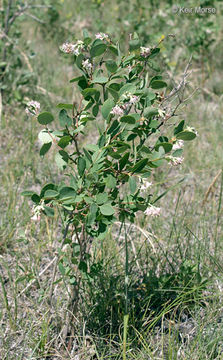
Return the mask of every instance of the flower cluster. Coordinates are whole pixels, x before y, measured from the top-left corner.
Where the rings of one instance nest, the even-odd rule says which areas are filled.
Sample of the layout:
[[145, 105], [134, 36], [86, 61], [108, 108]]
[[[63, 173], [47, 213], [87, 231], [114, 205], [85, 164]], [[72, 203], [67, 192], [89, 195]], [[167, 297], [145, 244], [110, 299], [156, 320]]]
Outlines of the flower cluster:
[[40, 221], [41, 212], [44, 210], [43, 202], [42, 204], [35, 206], [33, 206], [32, 213], [33, 211], [33, 216], [31, 218], [32, 221]]
[[184, 147], [184, 141], [183, 140], [179, 140], [173, 145], [172, 149], [173, 151], [181, 149]]
[[139, 96], [134, 95], [130, 95], [129, 102], [130, 105], [135, 104], [138, 102], [139, 102], [140, 99]]
[[147, 58], [151, 53], [151, 49], [146, 47], [140, 47], [140, 55], [143, 57]]
[[150, 205], [144, 212], [144, 214], [148, 216], [155, 217], [160, 216], [161, 208], [156, 207], [152, 205]]
[[89, 59], [82, 61], [82, 63], [83, 69], [84, 67], [87, 71], [91, 71], [93, 66], [92, 65], [89, 60]]
[[142, 179], [142, 183], [140, 187], [141, 192], [142, 191], [145, 191], [153, 185], [152, 183], [147, 181], [144, 179]]
[[103, 39], [108, 39], [108, 35], [104, 33], [100, 33], [102, 32], [98, 33], [95, 35], [96, 39], [105, 40]]
[[124, 114], [124, 110], [119, 105], [115, 105], [117, 106], [113, 107], [110, 113], [114, 115], [122, 116]]
[[36, 101], [31, 100], [31, 101], [28, 102], [25, 111], [28, 115], [30, 115], [34, 116], [39, 114], [40, 110], [40, 103]]
[[177, 157], [169, 156], [165, 159], [168, 159], [170, 162], [172, 166], [176, 166], [181, 165], [184, 160], [184, 158], [182, 157]]
[[76, 44], [69, 43], [67, 42], [61, 45], [60, 48], [61, 51], [67, 54], [73, 54], [77, 56], [79, 55], [84, 46], [84, 45], [83, 41], [79, 40], [78, 40]]
[[121, 103], [122, 104], [114, 106], [110, 113], [114, 115], [122, 116], [124, 114], [124, 110], [127, 110], [131, 105], [135, 105], [136, 103], [140, 101], [140, 97], [132, 94], [128, 92], [125, 92], [121, 97]]

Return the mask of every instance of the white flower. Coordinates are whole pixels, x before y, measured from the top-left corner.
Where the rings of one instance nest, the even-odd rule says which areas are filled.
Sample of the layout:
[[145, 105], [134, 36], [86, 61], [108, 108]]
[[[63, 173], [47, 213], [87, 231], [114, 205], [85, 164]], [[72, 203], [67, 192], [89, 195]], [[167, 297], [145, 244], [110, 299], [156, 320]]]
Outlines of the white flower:
[[130, 63], [127, 67], [129, 73], [133, 70], [133, 66], [130, 65]]
[[161, 208], [156, 207], [152, 205], [150, 205], [144, 212], [144, 214], [148, 216], [155, 217], [160, 216]]
[[32, 221], [37, 222], [35, 221], [40, 221], [40, 215], [34, 214], [31, 218]]
[[180, 149], [182, 149], [184, 146], [184, 141], [183, 140], [179, 140], [173, 145], [172, 150], [174, 151]]
[[89, 61], [89, 59], [88, 59], [84, 61], [82, 61], [82, 65], [84, 69], [85, 68], [87, 71], [91, 71], [92, 69], [92, 65]]
[[178, 157], [168, 156], [167, 159], [170, 160], [171, 165], [173, 166], [177, 166], [181, 164], [183, 164], [181, 163], [185, 160], [184, 159], [183, 157]]
[[124, 112], [122, 108], [120, 106], [116, 105], [117, 106], [113, 107], [112, 111], [110, 113], [114, 115], [122, 116]]
[[60, 50], [65, 53], [69, 54], [71, 54], [69, 53], [74, 54], [75, 48], [75, 44], [69, 43], [65, 43], [60, 46]]
[[140, 54], [141, 56], [146, 58], [147, 57], [149, 56], [151, 52], [150, 48], [144, 47], [140, 47]]
[[129, 106], [137, 103], [140, 99], [140, 97], [132, 94], [130, 92], [126, 92], [121, 96], [121, 100], [128, 100], [128, 102], [124, 102], [126, 103], [122, 106], [126, 108]]
[[137, 103], [140, 99], [139, 96], [133, 95], [130, 96], [129, 104], [133, 104]]
[[158, 109], [158, 113], [160, 117], [164, 118], [165, 116], [165, 111], [160, 109]]
[[40, 111], [40, 103], [36, 101], [32, 101], [34, 100], [27, 102], [27, 106], [25, 110], [28, 115], [33, 115], [31, 116], [38, 115]]
[[98, 39], [103, 40], [108, 38], [108, 35], [104, 33], [100, 33], [102, 32], [98, 33], [95, 35], [96, 39]]
[[68, 54], [75, 54], [77, 56], [80, 54], [81, 50], [84, 46], [84, 45], [83, 41], [79, 40], [78, 40], [76, 44], [69, 43], [67, 42], [61, 45], [60, 48], [61, 51]]
[[33, 211], [33, 216], [31, 218], [32, 221], [40, 221], [41, 213], [44, 209], [43, 203], [44, 203], [43, 201], [40, 205], [34, 206], [33, 205], [32, 213]]
[[144, 179], [142, 179], [142, 183], [140, 187], [141, 192], [142, 191], [145, 191], [154, 184], [152, 184], [152, 183], [147, 181]]

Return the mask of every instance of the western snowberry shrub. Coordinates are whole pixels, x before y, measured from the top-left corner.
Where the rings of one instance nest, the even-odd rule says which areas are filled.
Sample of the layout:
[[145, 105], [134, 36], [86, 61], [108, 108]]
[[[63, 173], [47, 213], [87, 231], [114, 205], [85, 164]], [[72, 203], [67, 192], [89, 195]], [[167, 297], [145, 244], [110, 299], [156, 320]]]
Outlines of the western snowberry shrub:
[[[27, 190], [22, 195], [30, 196], [35, 205], [33, 219], [38, 221], [42, 212], [47, 216], [54, 216], [54, 207], [58, 208], [64, 223], [63, 241], [71, 245], [71, 262], [82, 272], [89, 273], [87, 261], [92, 238], [103, 240], [112, 224], [117, 220], [134, 222], [138, 213], [144, 212], [145, 216], [159, 216], [161, 209], [153, 204], [151, 189], [152, 183], [148, 180], [153, 172], [166, 161], [171, 165], [181, 164], [184, 141], [193, 140], [196, 136], [196, 130], [185, 126], [184, 120], [177, 121], [176, 112], [181, 103], [173, 103], [175, 107], [167, 102], [179, 94], [186, 82], [164, 94], [167, 84], [157, 67], [156, 60], [160, 53], [159, 43], [153, 47], [142, 47], [139, 39], [136, 34], [129, 42], [129, 53], [122, 54], [119, 44], [115, 44], [107, 34], [97, 33], [94, 40], [84, 31], [84, 39], [75, 43], [65, 43], [59, 49], [73, 58], [80, 75], [69, 81], [77, 84], [78, 100], [70, 104], [58, 104], [59, 114], [57, 119], [49, 112], [40, 112], [40, 105], [34, 101], [28, 104], [27, 114], [35, 116], [42, 127], [39, 137], [43, 144], [40, 150], [40, 155], [44, 156], [54, 143], [58, 150], [55, 159], [58, 166], [64, 173], [64, 181], [58, 184], [50, 183], [44, 185], [39, 195]], [[98, 136], [92, 143], [84, 146], [79, 141], [80, 134], [87, 135], [89, 122], [97, 121]], [[78, 286], [81, 280], [68, 264], [66, 259], [59, 261], [59, 271], [68, 276], [71, 284]], [[51, 125], [54, 121], [58, 130], [52, 130]], [[69, 232], [75, 236], [69, 238]]]

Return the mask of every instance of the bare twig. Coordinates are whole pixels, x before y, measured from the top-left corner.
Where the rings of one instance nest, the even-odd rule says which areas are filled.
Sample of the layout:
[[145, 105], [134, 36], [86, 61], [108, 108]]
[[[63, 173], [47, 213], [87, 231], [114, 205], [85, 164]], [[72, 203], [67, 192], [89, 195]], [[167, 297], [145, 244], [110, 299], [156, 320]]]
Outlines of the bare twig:
[[48, 5], [25, 5], [16, 12], [14, 14], [9, 20], [9, 25], [11, 26], [17, 17], [18, 17], [24, 14], [27, 10], [37, 8], [52, 8], [52, 6]]
[[9, 23], [10, 25], [10, 19], [9, 19], [11, 7], [12, 7], [12, 0], [9, 0], [8, 3], [8, 4], [5, 17], [5, 25], [4, 30], [6, 34], [8, 34], [10, 26]]
[[215, 176], [213, 180], [209, 186], [205, 194], [202, 204], [203, 207], [205, 203], [206, 203], [207, 199], [215, 184], [218, 178], [221, 174], [222, 170], [219, 170], [219, 171], [216, 176]]
[[[126, 223], [126, 225], [130, 227], [131, 226], [135, 228], [141, 232], [149, 242], [154, 252], [156, 252], [155, 247], [150, 237], [151, 236], [155, 237], [155, 235], [145, 230], [134, 224]], [[114, 223], [117, 225], [121, 225], [121, 222], [117, 221]]]
[[[51, 261], [38, 275], [38, 277], [41, 277], [49, 268], [55, 261], [56, 261], [57, 257], [56, 255]], [[20, 296], [26, 292], [37, 280], [38, 279], [34, 279], [17, 295]]]
[[44, 24], [46, 23], [34, 15], [29, 13], [25, 13], [24, 15], [25, 15], [40, 23], [43, 24]]
[[189, 60], [189, 61], [186, 66], [181, 80], [178, 86], [174, 87], [168, 96], [164, 98], [163, 102], [167, 101], [168, 100], [175, 95], [179, 93], [181, 89], [184, 89], [187, 82], [186, 83], [186, 78], [192, 73], [188, 71], [191, 64], [192, 56], [191, 56]]

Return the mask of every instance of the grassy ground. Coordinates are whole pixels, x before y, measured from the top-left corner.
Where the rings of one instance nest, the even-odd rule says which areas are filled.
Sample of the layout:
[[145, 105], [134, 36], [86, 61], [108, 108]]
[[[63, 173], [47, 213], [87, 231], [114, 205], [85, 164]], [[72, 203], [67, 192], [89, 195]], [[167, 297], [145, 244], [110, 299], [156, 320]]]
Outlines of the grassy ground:
[[[127, 334], [126, 359], [189, 359], [198, 360], [223, 359], [223, 324], [222, 311], [223, 273], [222, 190], [223, 185], [222, 166], [222, 81], [221, 70], [222, 64], [220, 39], [223, 30], [219, 29], [214, 34], [215, 40], [209, 49], [203, 48], [205, 61], [202, 69], [201, 57], [193, 60], [193, 72], [190, 78], [190, 92], [198, 89], [183, 110], [182, 116], [198, 131], [199, 136], [194, 142], [185, 144], [184, 163], [179, 169], [170, 169], [166, 180], [166, 169], [157, 172], [152, 180], [154, 190], [158, 195], [172, 185], [171, 189], [158, 205], [162, 207], [162, 217], [150, 220], [139, 217], [135, 226], [127, 227], [129, 251], [130, 282], [129, 291], [129, 325]], [[74, 325], [76, 330], [71, 348], [65, 344], [61, 333], [69, 291], [67, 283], [58, 272], [52, 281], [52, 274], [62, 234], [58, 214], [52, 219], [42, 218], [39, 224], [30, 222], [31, 206], [19, 193], [28, 188], [39, 191], [43, 184], [62, 177], [53, 161], [55, 152], [49, 153], [45, 162], [40, 159], [38, 138], [39, 126], [33, 119], [28, 119], [20, 106], [4, 105], [4, 115], [1, 125], [1, 162], [0, 166], [1, 186], [0, 222], [0, 353], [3, 360], [32, 359], [71, 359], [75, 360], [106, 359], [121, 359], [123, 355], [124, 301], [124, 248], [125, 234], [117, 232], [120, 224], [116, 224], [105, 241], [92, 244], [91, 264], [98, 268], [93, 279], [85, 278], [81, 292], [80, 309]], [[49, 93], [43, 96], [42, 91], [38, 91], [36, 99], [40, 99], [44, 107], [54, 111], [53, 107], [60, 99], [67, 103], [75, 94], [67, 82], [75, 74], [72, 65], [57, 50], [62, 38], [43, 37], [42, 32], [26, 21], [23, 25], [23, 41], [27, 40], [27, 29], [31, 27], [28, 39], [33, 38], [32, 47], [37, 55], [30, 61], [34, 71], [38, 73], [38, 85]], [[65, 26], [72, 25], [75, 29], [75, 36], [80, 33], [80, 27], [86, 26], [93, 30], [100, 25], [100, 30], [107, 29], [103, 24], [109, 17], [110, 1], [108, 8], [93, 6], [93, 14], [105, 15], [104, 21], [95, 25], [84, 6], [76, 8], [77, 16], [72, 23], [73, 7], [65, 1], [60, 10]], [[166, 54], [176, 65], [167, 69], [179, 82], [189, 51], [185, 43], [178, 49], [179, 38], [175, 50], [171, 42], [166, 44]], [[172, 19], [171, 6], [162, 2], [161, 11], [167, 10], [169, 21], [175, 21], [176, 32], [186, 34], [192, 21], [188, 16]], [[120, 21], [116, 2], [113, 11], [114, 27], [108, 26], [113, 34]], [[124, 39], [129, 25], [123, 22], [121, 34]], [[132, 4], [127, 17], [131, 26], [131, 12], [136, 8]], [[222, 15], [218, 12], [215, 23], [221, 25]], [[89, 132], [88, 142], [93, 141], [94, 127]], [[120, 9], [125, 9], [125, 2], [120, 2]], [[145, 25], [142, 35], [146, 35]], [[70, 250], [65, 245], [64, 252]], [[49, 301], [52, 286], [53, 294]], [[162, 25], [164, 31], [170, 30]]]

